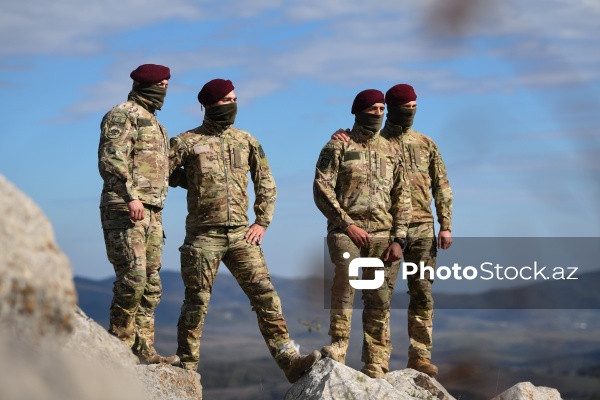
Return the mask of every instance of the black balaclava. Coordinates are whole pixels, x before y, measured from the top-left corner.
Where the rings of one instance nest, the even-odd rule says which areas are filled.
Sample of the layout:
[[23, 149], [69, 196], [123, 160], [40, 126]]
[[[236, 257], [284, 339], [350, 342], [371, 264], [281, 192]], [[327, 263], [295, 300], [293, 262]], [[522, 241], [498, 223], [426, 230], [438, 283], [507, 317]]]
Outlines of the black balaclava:
[[384, 116], [382, 115], [373, 114], [362, 112], [360, 112], [355, 115], [355, 122], [359, 125], [363, 127], [372, 132], [376, 132], [380, 130], [382, 125]]
[[413, 124], [414, 118], [417, 110], [415, 106], [415, 108], [410, 108], [399, 106], [388, 106], [388, 112], [387, 117], [390, 122], [396, 125], [398, 125], [404, 128], [410, 128]]
[[163, 106], [167, 91], [167, 88], [151, 85], [137, 85], [132, 88], [130, 95], [130, 97], [139, 101], [143, 103], [148, 106], [151, 111], [157, 110], [161, 110], [162, 105]]
[[219, 124], [224, 125], [232, 125], [235, 121], [236, 116], [237, 112], [237, 103], [235, 102], [225, 104], [211, 107], [206, 109], [205, 113], [205, 117]]

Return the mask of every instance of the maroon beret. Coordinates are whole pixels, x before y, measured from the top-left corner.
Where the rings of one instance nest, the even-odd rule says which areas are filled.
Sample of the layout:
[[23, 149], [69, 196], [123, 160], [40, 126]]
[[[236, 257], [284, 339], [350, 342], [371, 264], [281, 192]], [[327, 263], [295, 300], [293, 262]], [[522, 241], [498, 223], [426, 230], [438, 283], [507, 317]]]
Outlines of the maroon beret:
[[389, 89], [386, 93], [385, 97], [385, 101], [388, 106], [401, 105], [417, 99], [417, 96], [412, 86], [407, 84], [398, 84]]
[[210, 105], [215, 103], [222, 99], [229, 93], [234, 90], [234, 86], [230, 80], [218, 79], [213, 79], [205, 84], [202, 88], [198, 95], [198, 101], [204, 106]]
[[356, 114], [373, 105], [377, 103], [384, 103], [384, 95], [381, 91], [374, 89], [369, 89], [360, 92], [355, 98], [352, 106], [351, 113]]
[[143, 64], [131, 72], [130, 76], [133, 80], [141, 83], [150, 84], [157, 83], [162, 81], [166, 79], [167, 81], [171, 77], [169, 68], [161, 65], [151, 64]]

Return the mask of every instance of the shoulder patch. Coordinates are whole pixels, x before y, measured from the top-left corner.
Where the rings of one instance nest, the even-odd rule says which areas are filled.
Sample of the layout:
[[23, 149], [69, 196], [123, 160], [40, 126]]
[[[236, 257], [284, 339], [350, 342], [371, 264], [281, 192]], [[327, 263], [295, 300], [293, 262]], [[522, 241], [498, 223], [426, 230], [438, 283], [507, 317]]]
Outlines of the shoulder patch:
[[266, 158], [266, 156], [262, 147], [263, 146], [259, 144], [258, 148], [258, 152], [261, 158]]
[[115, 125], [109, 126], [105, 133], [105, 137], [112, 140], [119, 138], [122, 135], [123, 131], [122, 127]]
[[329, 169], [331, 168], [333, 162], [334, 154], [335, 150], [331, 147], [327, 146], [322, 149], [322, 150], [317, 163], [317, 167], [320, 171], [325, 172]]
[[179, 140], [175, 137], [171, 137], [169, 141], [170, 145], [171, 148], [175, 147], [177, 145], [178, 141]]
[[111, 119], [109, 123], [111, 125], [125, 125], [126, 120], [127, 118], [125, 114], [119, 113], [114, 113], [111, 117]]

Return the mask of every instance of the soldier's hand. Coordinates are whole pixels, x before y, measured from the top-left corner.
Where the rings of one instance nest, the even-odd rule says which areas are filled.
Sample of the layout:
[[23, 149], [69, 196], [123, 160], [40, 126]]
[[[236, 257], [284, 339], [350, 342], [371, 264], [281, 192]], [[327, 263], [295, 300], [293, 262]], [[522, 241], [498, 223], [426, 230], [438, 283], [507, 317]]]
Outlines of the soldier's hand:
[[444, 231], [440, 231], [439, 235], [438, 236], [438, 248], [443, 249], [448, 249], [451, 245], [453, 243], [453, 239], [450, 231], [446, 230]]
[[360, 228], [353, 224], [348, 226], [346, 232], [355, 245], [360, 248], [368, 245], [371, 240], [371, 236], [364, 230]]
[[245, 235], [246, 236], [244, 236], [247, 242], [251, 244], [256, 244], [260, 245], [262, 242], [266, 228], [258, 224], [254, 223], [249, 229]]
[[382, 260], [385, 262], [393, 262], [402, 259], [403, 254], [402, 253], [402, 249], [399, 243], [393, 242], [392, 242], [384, 252], [382, 256]]
[[136, 199], [131, 201], [127, 203], [127, 205], [130, 215], [130, 219], [136, 221], [143, 220], [145, 215], [144, 212], [144, 207], [143, 203], [139, 200]]
[[340, 140], [345, 142], [349, 142], [350, 140], [349, 134], [349, 130], [338, 129], [332, 136], [331, 139], [336, 140]]

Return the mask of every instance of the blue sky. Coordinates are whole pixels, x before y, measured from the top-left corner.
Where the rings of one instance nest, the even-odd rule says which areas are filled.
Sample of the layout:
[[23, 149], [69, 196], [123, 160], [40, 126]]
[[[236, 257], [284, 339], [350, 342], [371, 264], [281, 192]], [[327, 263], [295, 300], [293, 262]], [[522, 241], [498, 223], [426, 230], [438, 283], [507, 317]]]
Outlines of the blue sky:
[[[547, 0], [490, 2], [471, 0], [383, 1], [327, 0], [282, 1], [111, 0], [100, 2], [30, 0], [0, 3], [0, 82], [2, 118], [0, 172], [40, 204], [53, 223], [60, 247], [69, 255], [76, 275], [98, 279], [114, 275], [105, 255], [98, 206], [102, 182], [96, 169], [100, 119], [111, 107], [125, 100], [131, 84], [128, 73], [142, 63], [167, 64], [173, 72], [164, 108], [157, 114], [172, 136], [199, 125], [203, 116], [195, 96], [205, 82], [216, 77], [233, 80], [240, 106], [235, 126], [250, 131], [263, 145], [278, 185], [279, 194], [274, 220], [263, 243], [269, 267], [274, 275], [297, 276], [321, 272], [326, 222], [312, 201], [312, 180], [319, 151], [334, 130], [352, 126], [351, 103], [357, 92], [371, 87], [385, 91], [396, 83], [411, 83], [416, 89], [419, 107], [414, 127], [436, 140], [446, 163], [455, 198], [453, 232], [456, 237], [491, 236], [600, 236], [599, 199], [600, 55], [597, 44], [600, 36], [600, 3], [594, 0]], [[167, 242], [164, 252], [163, 269], [178, 270], [186, 210], [184, 190], [170, 190], [164, 214]]]

